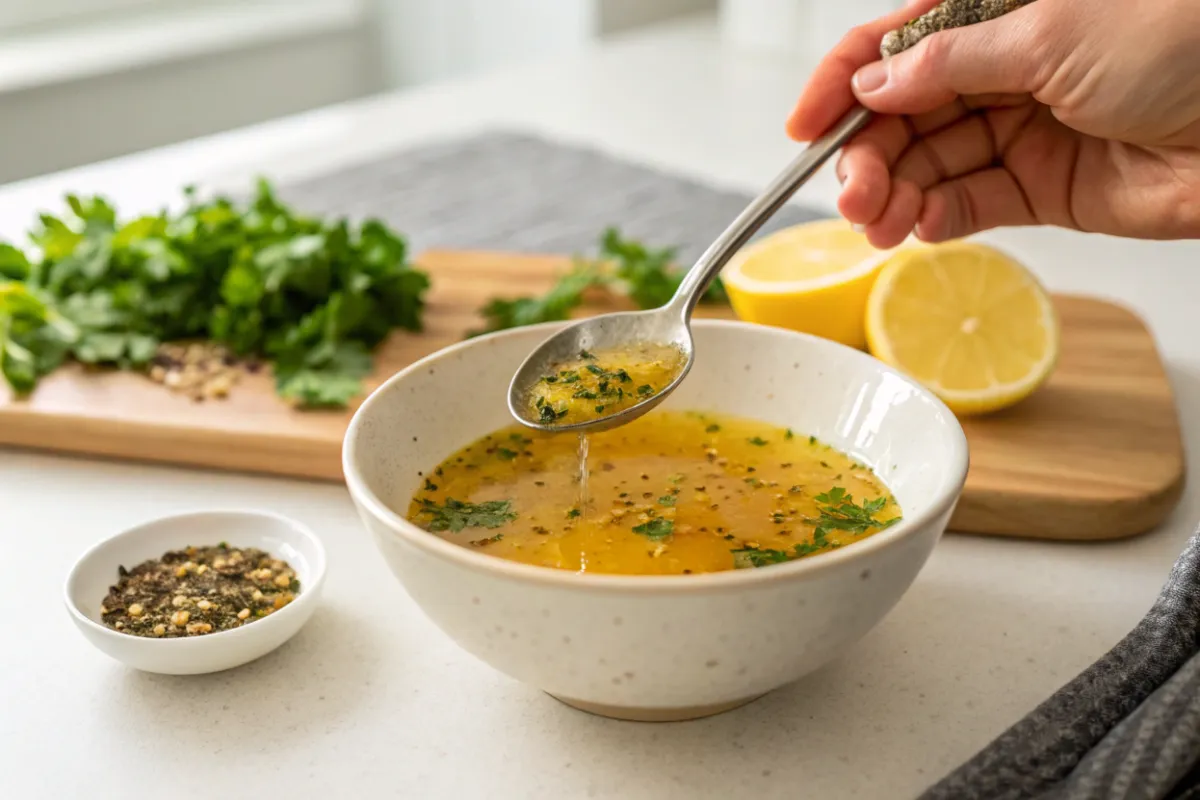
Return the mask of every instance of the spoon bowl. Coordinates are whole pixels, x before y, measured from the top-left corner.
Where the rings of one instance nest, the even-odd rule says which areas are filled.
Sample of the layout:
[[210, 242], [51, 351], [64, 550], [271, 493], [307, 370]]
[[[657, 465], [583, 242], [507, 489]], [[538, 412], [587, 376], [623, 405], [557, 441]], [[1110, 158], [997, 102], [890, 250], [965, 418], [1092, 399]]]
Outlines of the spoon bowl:
[[[871, 120], [872, 112], [858, 106], [846, 114], [830, 131], [813, 142], [754, 199], [688, 270], [673, 297], [665, 306], [647, 311], [611, 313], [582, 320], [555, 333], [531, 353], [514, 374], [508, 393], [508, 409], [517, 421], [530, 428], [547, 432], [597, 432], [623, 425], [647, 413], [665, 399], [686, 377], [695, 358], [690, 323], [693, 310], [713, 279], [744, 244], [836, 152]], [[545, 421], [534, 414], [528, 399], [534, 386], [557, 365], [575, 356], [582, 350], [614, 350], [641, 344], [678, 346], [684, 357], [682, 368], [665, 387], [633, 405], [588, 419], [561, 423]]]
[[[597, 316], [567, 327], [547, 339], [524, 361], [509, 384], [508, 407], [513, 416], [524, 425], [539, 430], [561, 432], [597, 432], [614, 428], [632, 421], [658, 406], [687, 375], [693, 363], [694, 346], [690, 327], [673, 301], [667, 305], [647, 311], [618, 312]], [[529, 393], [543, 375], [550, 374], [556, 365], [574, 357], [581, 351], [603, 351], [627, 345], [632, 342], [649, 342], [674, 346], [683, 354], [682, 367], [666, 386], [636, 404], [592, 420], [548, 424], [528, 415]]]

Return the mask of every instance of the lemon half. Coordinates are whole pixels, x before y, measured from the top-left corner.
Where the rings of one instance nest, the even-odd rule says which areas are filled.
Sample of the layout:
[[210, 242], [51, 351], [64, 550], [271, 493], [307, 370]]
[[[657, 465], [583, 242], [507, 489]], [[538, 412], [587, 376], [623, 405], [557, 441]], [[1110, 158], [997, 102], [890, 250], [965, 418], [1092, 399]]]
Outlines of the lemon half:
[[733, 309], [738, 317], [746, 321], [810, 333], [854, 347], [865, 347], [864, 314], [868, 296], [881, 267], [896, 250], [882, 251], [874, 248], [863, 234], [856, 231], [844, 219], [836, 218], [805, 223], [780, 230], [744, 248], [733, 257], [721, 275]]
[[907, 373], [937, 394], [957, 415], [979, 414], [1010, 406], [1030, 395], [1049, 377], [1057, 362], [1060, 349], [1059, 323], [1050, 296], [1030, 271], [1003, 252], [975, 242], [955, 242], [896, 253], [880, 272], [869, 297], [866, 313], [866, 334], [870, 351], [879, 359]]

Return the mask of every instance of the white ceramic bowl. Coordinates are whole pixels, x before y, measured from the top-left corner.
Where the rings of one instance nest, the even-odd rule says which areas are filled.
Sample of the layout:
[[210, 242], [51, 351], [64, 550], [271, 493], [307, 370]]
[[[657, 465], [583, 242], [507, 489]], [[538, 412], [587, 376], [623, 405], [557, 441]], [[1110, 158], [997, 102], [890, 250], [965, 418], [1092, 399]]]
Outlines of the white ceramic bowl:
[[[69, 574], [64, 589], [66, 605], [75, 624], [92, 644], [113, 658], [142, 671], [180, 675], [210, 673], [243, 665], [272, 651], [299, 632], [319, 603], [325, 575], [326, 557], [320, 541], [307, 527], [278, 514], [250, 511], [206, 511], [159, 518], [124, 531], [92, 547], [78, 561]], [[110, 587], [117, 582], [119, 565], [129, 567], [188, 545], [214, 545], [222, 540], [242, 548], [257, 548], [289, 562], [302, 586], [299, 595], [283, 609], [240, 628], [193, 637], [169, 639], [148, 638], [118, 632], [102, 624], [99, 608]]]
[[693, 370], [662, 408], [709, 410], [754, 418], [816, 436], [872, 467], [897, 496], [904, 521], [854, 545], [806, 559], [762, 568], [689, 576], [626, 576], [582, 574], [515, 563], [451, 544], [407, 522], [401, 514], [426, 472], [461, 446], [512, 422], [504, 404], [508, 382], [523, 358], [559, 324], [542, 325], [473, 339], [436, 353], [392, 377], [364, 402], [349, 427], [343, 451], [344, 474], [360, 514], [393, 572], [427, 615], [464, 648], [497, 669], [587, 711], [628, 719], [684, 719], [728, 710], [797, 679], [842, 654], [883, 618], [912, 582], [944, 530], [963, 486], [968, 466], [967, 442], [955, 416], [928, 391], [866, 354], [823, 339], [785, 330], [735, 322], [697, 320], [694, 324], [697, 359]]

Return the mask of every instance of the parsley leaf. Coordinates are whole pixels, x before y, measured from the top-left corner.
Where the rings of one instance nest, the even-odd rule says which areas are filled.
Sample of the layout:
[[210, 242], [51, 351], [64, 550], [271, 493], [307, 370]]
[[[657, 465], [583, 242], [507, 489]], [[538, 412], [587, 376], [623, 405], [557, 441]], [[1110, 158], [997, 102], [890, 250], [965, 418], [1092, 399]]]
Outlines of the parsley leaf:
[[755, 436], [747, 439], [748, 443], [755, 446], [764, 446], [768, 444], [768, 441], [763, 439], [759, 436]]
[[[838, 543], [828, 540], [832, 530], [843, 530], [858, 536], [874, 528], [882, 530], [898, 522], [899, 517], [883, 521], [876, 520], [874, 515], [886, 505], [886, 498], [882, 497], [856, 504], [852, 496], [842, 487], [835, 487], [815, 498], [818, 504], [819, 515], [811, 542], [801, 542], [789, 550], [779, 550], [748, 548], [732, 550], [735, 568], [761, 567], [792, 560], [838, 547]], [[792, 487], [793, 492], [801, 487]]]
[[432, 500], [422, 499], [417, 514], [430, 517], [429, 530], [435, 532], [448, 531], [456, 533], [466, 528], [480, 527], [487, 528], [497, 528], [516, 519], [518, 515], [511, 511], [511, 501], [505, 500], [490, 501], [474, 504], [447, 498], [444, 505], [440, 506]]
[[886, 497], [881, 497], [865, 501], [860, 505], [855, 503], [853, 497], [842, 487], [833, 487], [828, 492], [817, 495], [815, 499], [818, 504], [819, 517], [816, 521], [816, 533], [826, 535], [833, 530], [842, 530], [855, 535], [860, 535], [873, 528], [882, 530], [900, 521], [900, 516], [884, 521], [875, 520], [875, 516], [886, 504]]
[[735, 567], [740, 569], [744, 568], [761, 567], [789, 561], [792, 557], [785, 551], [770, 549], [748, 548], [732, 549]]
[[633, 532], [640, 534], [654, 541], [658, 541], [666, 538], [673, 533], [674, 525], [673, 521], [660, 517], [656, 517], [643, 524], [632, 527]]
[[[685, 271], [672, 266], [676, 248], [652, 249], [640, 242], [622, 237], [617, 228], [609, 226], [600, 237], [598, 257], [592, 260], [576, 256], [569, 271], [559, 278], [547, 293], [539, 297], [493, 298], [480, 311], [485, 323], [483, 327], [468, 333], [471, 337], [495, 331], [552, 321], [566, 320], [583, 303], [584, 295], [589, 289], [603, 289], [627, 296], [641, 309], [657, 308], [669, 301], [681, 282]], [[702, 297], [703, 302], [727, 304], [728, 299], [721, 280], [716, 278]]]

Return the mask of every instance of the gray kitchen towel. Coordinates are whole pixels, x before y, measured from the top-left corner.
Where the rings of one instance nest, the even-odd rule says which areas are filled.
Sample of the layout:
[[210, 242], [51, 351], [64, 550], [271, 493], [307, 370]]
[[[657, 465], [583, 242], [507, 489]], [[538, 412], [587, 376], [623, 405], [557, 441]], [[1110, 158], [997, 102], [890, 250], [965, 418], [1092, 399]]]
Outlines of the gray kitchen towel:
[[[605, 226], [617, 225], [624, 234], [655, 246], [678, 246], [680, 263], [690, 264], [750, 202], [751, 194], [718, 189], [687, 178], [606, 155], [595, 148], [561, 144], [515, 131], [498, 131], [409, 148], [351, 168], [280, 187], [280, 196], [307, 211], [378, 217], [404, 232], [415, 252], [430, 248], [485, 249], [525, 252], [574, 254], [593, 250]], [[789, 203], [757, 235], [827, 215]]]
[[1155, 604], [1133, 631], [1100, 659], [960, 767], [922, 795], [920, 800], [1193, 800], [1200, 798], [1200, 641], [1200, 531], [1196, 532], [1175, 564]]
[[[681, 263], [692, 261], [748, 203], [750, 195], [711, 188], [695, 181], [607, 156], [594, 149], [559, 144], [515, 132], [497, 132], [405, 150], [349, 169], [281, 187], [281, 195], [307, 211], [380, 217], [406, 233], [415, 251], [432, 247], [566, 253], [591, 250], [604, 227], [616, 224], [627, 234], [657, 246], [678, 245]], [[919, 800], [1200, 800], [1200, 531], [1177, 561], [1154, 607], [1126, 639], [984, 749], [923, 794]], [[825, 215], [789, 204], [759, 234]]]

